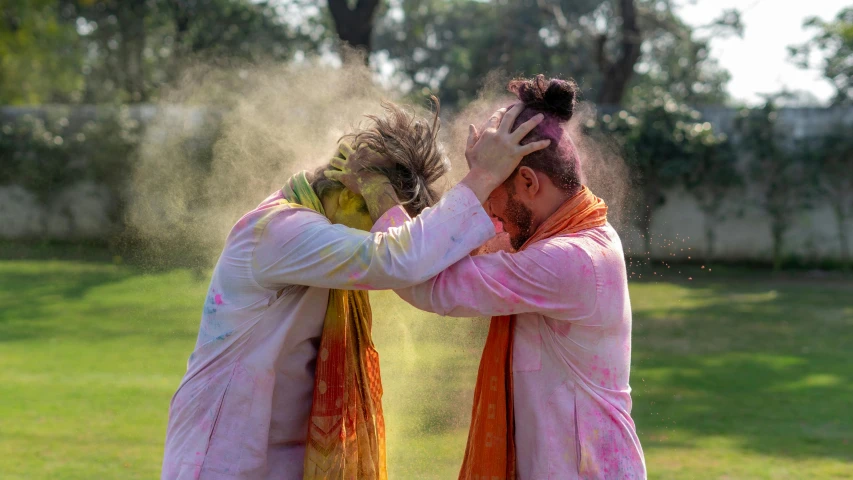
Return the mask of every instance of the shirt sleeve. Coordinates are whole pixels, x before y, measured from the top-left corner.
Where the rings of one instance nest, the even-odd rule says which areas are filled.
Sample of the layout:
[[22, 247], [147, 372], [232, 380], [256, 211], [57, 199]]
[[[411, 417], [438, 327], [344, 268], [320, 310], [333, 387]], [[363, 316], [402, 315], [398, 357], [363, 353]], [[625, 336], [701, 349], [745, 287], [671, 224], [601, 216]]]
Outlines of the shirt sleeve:
[[309, 210], [297, 208], [284, 209], [268, 222], [260, 234], [252, 255], [252, 270], [256, 281], [262, 286], [273, 289], [292, 284], [337, 289], [383, 289], [407, 287], [424, 281], [454, 263], [494, 235], [492, 222], [472, 191], [464, 185], [457, 185], [446, 194], [436, 206], [426, 209], [416, 219], [409, 219], [401, 207], [392, 208], [378, 220], [373, 232], [366, 232], [331, 223], [324, 217]]
[[400, 297], [417, 308], [442, 315], [461, 317], [507, 315], [535, 312], [555, 318], [569, 320], [587, 317], [593, 312], [597, 299], [597, 285], [593, 263], [590, 258], [582, 249], [567, 242], [548, 241], [535, 244], [520, 252], [514, 253], [501, 252], [466, 257], [426, 282], [407, 288], [394, 290]]

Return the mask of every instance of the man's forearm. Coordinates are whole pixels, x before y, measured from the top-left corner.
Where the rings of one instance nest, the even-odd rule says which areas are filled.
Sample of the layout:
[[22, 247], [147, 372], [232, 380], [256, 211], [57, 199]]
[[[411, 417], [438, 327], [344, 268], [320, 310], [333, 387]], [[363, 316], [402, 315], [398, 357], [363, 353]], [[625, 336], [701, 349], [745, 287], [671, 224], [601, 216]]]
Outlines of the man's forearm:
[[501, 179], [495, 176], [490, 172], [480, 169], [471, 169], [460, 182], [466, 185], [477, 197], [481, 204], [485, 204], [491, 192], [501, 184]]

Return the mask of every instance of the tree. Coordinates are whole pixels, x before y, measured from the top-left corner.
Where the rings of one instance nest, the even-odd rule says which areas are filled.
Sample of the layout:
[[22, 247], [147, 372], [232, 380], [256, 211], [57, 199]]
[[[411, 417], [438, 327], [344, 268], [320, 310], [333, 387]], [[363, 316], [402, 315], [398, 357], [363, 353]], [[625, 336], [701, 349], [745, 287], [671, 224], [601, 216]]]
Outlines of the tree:
[[[444, 107], [462, 106], [473, 99], [490, 72], [501, 70], [504, 75], [542, 73], [576, 78], [584, 88], [595, 73], [591, 51], [582, 47], [585, 41], [577, 30], [575, 36], [561, 36], [555, 16], [537, 0], [499, 1], [485, 2], [466, 0], [396, 0], [389, 4], [389, 12], [377, 26], [376, 49], [386, 54], [404, 79], [415, 91], [427, 90], [439, 95]], [[602, 0], [565, 1], [565, 12], [573, 25], [579, 17], [589, 14]]]
[[198, 59], [215, 62], [237, 59], [249, 62], [290, 59], [296, 50], [312, 48], [311, 37], [286, 21], [281, 11], [286, 7], [269, 1], [225, 0], [59, 0], [61, 18], [76, 31], [77, 42], [85, 55], [77, 67], [87, 80], [82, 101], [91, 103], [148, 101], [162, 85], [174, 80], [183, 65]]
[[[803, 68], [819, 67], [822, 71], [825, 78], [831, 83], [835, 90], [835, 95], [832, 101], [834, 105], [849, 104], [853, 103], [853, 7], [849, 7], [840, 11], [832, 21], [826, 22], [817, 17], [811, 17], [804, 22], [803, 27], [818, 31], [810, 41], [803, 44], [789, 47], [789, 52], [791, 59]], [[822, 54], [822, 59], [815, 65], [812, 58], [815, 53]]]
[[705, 240], [706, 248], [704, 254], [706, 261], [710, 261], [714, 258], [715, 229], [732, 210], [724, 201], [734, 191], [743, 187], [743, 179], [737, 167], [737, 156], [732, 144], [723, 133], [715, 136], [711, 133], [709, 124], [702, 124], [702, 129], [707, 132], [699, 142], [694, 143], [693, 153], [690, 157], [689, 167], [684, 179], [683, 186], [696, 200], [705, 217]]
[[772, 242], [772, 258], [774, 271], [781, 269], [784, 258], [784, 238], [796, 215], [810, 205], [811, 186], [807, 180], [803, 163], [799, 157], [783, 147], [779, 139], [781, 134], [777, 129], [778, 112], [772, 97], [762, 107], [741, 110], [735, 124], [739, 134], [739, 145], [751, 157], [748, 172], [749, 182], [758, 187], [758, 203], [769, 217]]
[[[415, 90], [427, 89], [439, 95], [444, 106], [463, 105], [472, 99], [490, 72], [501, 69], [506, 74], [542, 74], [575, 78], [589, 97], [601, 103], [630, 104], [628, 96], [647, 94], [656, 86], [672, 90], [678, 102], [712, 103], [725, 98], [726, 72], [713, 62], [704, 37], [697, 39], [693, 30], [677, 17], [672, 2], [661, 0], [505, 0], [482, 1], [461, 0], [396, 0], [389, 3], [388, 13], [377, 26], [376, 51], [384, 51]], [[735, 11], [700, 30], [712, 30], [716, 34], [739, 30], [739, 17]]]
[[623, 96], [623, 104], [631, 104], [635, 97], [656, 97], [664, 90], [677, 101], [693, 106], [713, 104], [717, 105], [726, 103], [728, 99], [726, 87], [731, 75], [710, 55], [709, 38], [742, 34], [740, 15], [736, 10], [724, 11], [722, 15], [708, 24], [693, 28], [687, 25], [673, 12], [665, 8], [653, 8], [645, 7], [640, 18], [648, 37], [643, 45], [643, 55], [635, 68], [634, 78]]
[[[624, 147], [633, 182], [640, 194], [641, 209], [636, 218], [645, 242], [645, 254], [650, 255], [652, 246], [651, 227], [654, 214], [666, 201], [664, 190], [682, 184], [689, 178], [695, 183], [703, 169], [717, 168], [711, 165], [717, 158], [723, 158], [726, 147], [723, 143], [726, 138], [714, 134], [710, 124], [701, 121], [699, 113], [662, 92], [661, 96], [649, 103], [639, 102], [632, 106], [633, 114], [624, 109], [613, 115], [604, 115], [601, 120], [601, 129], [621, 140]], [[699, 187], [694, 183], [694, 191], [699, 192]], [[718, 213], [709, 206], [708, 211]]]
[[822, 136], [813, 140], [803, 147], [805, 164], [811, 167], [818, 195], [824, 200], [831, 205], [837, 223], [838, 239], [843, 269], [849, 270], [851, 266], [850, 242], [847, 236], [847, 223], [853, 216], [853, 141], [849, 134], [849, 126], [837, 125], [834, 129]]
[[[112, 100], [139, 102], [148, 99], [150, 81], [145, 54], [149, 41], [162, 36], [149, 34], [163, 26], [157, 15], [157, 2], [145, 0], [129, 0], [123, 3], [116, 0], [59, 0], [63, 17], [66, 23], [75, 27], [78, 34], [78, 42], [85, 53], [80, 68], [87, 80], [83, 101], [96, 102]], [[154, 45], [158, 50], [161, 45]]]
[[683, 22], [676, 13], [677, 3], [669, 0], [604, 0], [587, 15], [572, 23], [564, 7], [571, 3], [564, 0], [539, 0], [539, 4], [553, 12], [560, 35], [568, 40], [578, 36], [589, 40], [579, 47], [593, 51], [596, 67], [596, 101], [600, 104], [618, 105], [630, 103], [630, 92], [647, 90], [656, 86], [663, 86], [678, 101], [690, 104], [719, 103], [726, 99], [725, 84], [728, 80], [728, 73], [719, 67], [709, 54], [708, 39], [713, 35], [743, 34], [739, 11], [727, 10], [709, 24], [694, 29]]
[[0, 105], [19, 105], [55, 102], [71, 102], [79, 99], [82, 94], [84, 79], [79, 67], [82, 57], [75, 27], [63, 23], [58, 5], [52, 0], [6, 0], [0, 8]]
[[189, 55], [207, 58], [227, 57], [251, 61], [274, 60], [288, 60], [296, 50], [312, 50], [316, 45], [310, 34], [287, 22], [283, 17], [290, 13], [286, 6], [271, 0], [258, 1], [236, 0], [185, 0], [169, 1], [159, 0], [162, 4], [169, 8], [166, 13], [170, 15], [174, 30], [174, 40], [179, 49]]
[[[334, 22], [337, 33], [340, 39], [355, 50], [365, 64], [372, 49], [372, 34], [375, 16], [381, 4], [381, 0], [357, 0], [351, 9], [347, 0], [328, 0], [328, 7]], [[344, 56], [345, 62], [350, 55], [345, 51]]]
[[618, 0], [618, 15], [614, 15], [610, 18], [618, 17], [619, 33], [619, 42], [618, 53], [612, 58], [608, 58], [607, 43], [610, 36], [606, 29], [596, 37], [595, 50], [595, 56], [601, 78], [601, 82], [598, 92], [597, 99], [598, 103], [616, 105], [620, 104], [630, 81], [634, 73], [634, 68], [641, 55], [643, 39], [638, 23], [636, 6], [634, 0]]

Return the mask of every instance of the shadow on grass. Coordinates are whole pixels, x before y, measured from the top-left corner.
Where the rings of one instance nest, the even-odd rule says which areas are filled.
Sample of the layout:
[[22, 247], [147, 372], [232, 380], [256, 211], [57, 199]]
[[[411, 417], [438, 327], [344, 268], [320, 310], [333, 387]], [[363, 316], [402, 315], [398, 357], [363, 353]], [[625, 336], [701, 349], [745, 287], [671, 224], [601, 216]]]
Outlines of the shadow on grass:
[[136, 274], [131, 268], [121, 268], [107, 264], [78, 264], [73, 268], [67, 263], [39, 262], [4, 263], [0, 281], [0, 342], [31, 339], [56, 335], [58, 326], [62, 331], [63, 317], [69, 313], [66, 308], [69, 302], [83, 298], [89, 290], [107, 284], [119, 282]]
[[853, 416], [849, 412], [853, 391], [853, 366], [849, 354], [853, 339], [853, 283], [844, 277], [815, 279], [804, 275], [775, 276], [765, 273], [727, 271], [725, 275], [701, 275], [697, 268], [672, 282], [633, 282], [634, 324], [632, 383], [634, 390], [634, 415], [645, 448], [690, 447], [697, 437], [726, 437], [741, 449], [767, 455], [791, 457], [829, 457], [853, 461]]
[[[147, 271], [135, 266], [118, 265], [90, 258], [82, 261], [52, 260], [14, 260], [0, 261], [0, 342], [32, 340], [69, 340], [100, 341], [131, 336], [144, 337], [146, 341], [159, 342], [183, 337], [194, 338], [196, 334], [198, 313], [203, 297], [202, 291], [190, 291], [186, 288], [201, 289], [208, 280], [209, 271], [201, 275], [190, 270], [191, 276], [176, 276], [167, 271]], [[93, 295], [92, 290], [107, 287], [102, 294]], [[152, 280], [144, 279], [147, 274], [153, 274]]]
[[[853, 416], [848, 412], [853, 394], [853, 364], [850, 360], [853, 333], [853, 281], [838, 276], [774, 275], [760, 271], [714, 268], [714, 275], [696, 267], [685, 267], [660, 282], [631, 281], [631, 293], [634, 306], [634, 363], [632, 373], [635, 418], [645, 449], [690, 447], [705, 438], [722, 437], [737, 443], [737, 448], [770, 456], [798, 458], [821, 457], [853, 461]], [[163, 314], [163, 309], [184, 308], [167, 302], [161, 307], [147, 299], [176, 293], [165, 287], [145, 294], [144, 303], [122, 305], [127, 296], [102, 304], [99, 297], [85, 304], [78, 302], [93, 289], [130, 280], [140, 271], [91, 259], [86, 262], [0, 262], [0, 342], [81, 337], [98, 340], [130, 335], [143, 335], [152, 342], [176, 337], [170, 320], [151, 321]], [[412, 367], [382, 365], [390, 384], [397, 375], [413, 379], [399, 386], [399, 404], [406, 406], [400, 426], [407, 434], [464, 432], [479, 354], [465, 354], [466, 344], [447, 340], [464, 336], [469, 327], [456, 318], [440, 329], [434, 320], [424, 318], [424, 332], [413, 332], [423, 350]], [[196, 334], [194, 326], [177, 333], [189, 339]], [[410, 310], [393, 310], [393, 316], [408, 318]], [[197, 318], [195, 303], [185, 314]], [[407, 320], [407, 329], [417, 327]]]

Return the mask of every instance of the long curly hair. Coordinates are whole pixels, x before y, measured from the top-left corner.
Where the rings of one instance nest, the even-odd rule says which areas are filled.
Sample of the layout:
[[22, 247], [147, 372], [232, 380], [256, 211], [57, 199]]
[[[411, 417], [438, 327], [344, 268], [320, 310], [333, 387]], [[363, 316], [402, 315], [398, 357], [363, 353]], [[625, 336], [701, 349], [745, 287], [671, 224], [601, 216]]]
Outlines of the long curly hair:
[[[382, 116], [368, 115], [369, 125], [355, 132], [343, 136], [341, 140], [349, 141], [354, 148], [366, 147], [382, 156], [386, 162], [390, 161], [391, 166], [367, 166], [369, 170], [383, 174], [387, 177], [410, 215], [417, 215], [424, 209], [435, 204], [441, 196], [433, 185], [450, 170], [450, 165], [438, 140], [440, 103], [436, 97], [430, 96], [435, 109], [431, 122], [419, 117], [397, 105], [387, 101], [381, 103], [386, 113]], [[331, 189], [342, 189], [344, 185], [324, 177], [323, 172], [329, 166], [322, 166], [314, 172], [312, 186], [319, 197]]]

